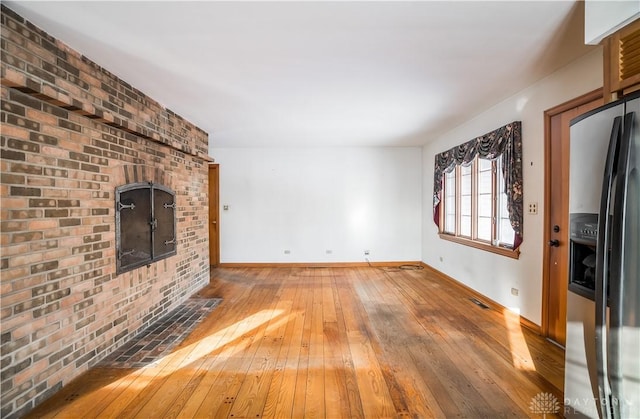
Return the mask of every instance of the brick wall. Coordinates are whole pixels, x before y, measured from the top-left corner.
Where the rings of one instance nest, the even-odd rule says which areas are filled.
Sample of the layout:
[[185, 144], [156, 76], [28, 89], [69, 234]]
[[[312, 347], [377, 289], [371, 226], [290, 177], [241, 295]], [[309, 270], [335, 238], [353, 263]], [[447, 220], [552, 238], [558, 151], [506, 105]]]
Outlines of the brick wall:
[[[20, 417], [148, 325], [208, 283], [208, 138], [207, 134], [121, 80], [2, 6], [1, 75], [1, 229], [1, 363], [2, 417]], [[154, 181], [176, 190], [178, 255], [120, 275], [115, 274], [115, 228], [114, 195], [116, 186], [138, 181]]]

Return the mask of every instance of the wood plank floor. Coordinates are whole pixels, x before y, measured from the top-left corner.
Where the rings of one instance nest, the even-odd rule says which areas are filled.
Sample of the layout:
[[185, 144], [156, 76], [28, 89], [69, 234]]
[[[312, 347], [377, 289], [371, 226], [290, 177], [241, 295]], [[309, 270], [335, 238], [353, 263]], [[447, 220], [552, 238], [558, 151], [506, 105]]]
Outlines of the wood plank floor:
[[551, 393], [562, 402], [563, 351], [520, 325], [518, 318], [495, 309], [483, 309], [470, 301], [471, 295], [427, 270], [407, 270], [369, 267], [365, 268], [221, 268], [213, 270], [210, 285], [198, 294], [208, 297], [221, 297], [225, 299], [176, 350], [154, 365], [139, 369], [95, 368], [75, 380], [29, 415], [35, 418], [83, 418], [106, 417], [131, 418], [197, 418], [206, 417], [257, 418], [317, 417], [324, 418], [463, 417], [471, 418], [532, 417], [531, 402], [538, 393]]

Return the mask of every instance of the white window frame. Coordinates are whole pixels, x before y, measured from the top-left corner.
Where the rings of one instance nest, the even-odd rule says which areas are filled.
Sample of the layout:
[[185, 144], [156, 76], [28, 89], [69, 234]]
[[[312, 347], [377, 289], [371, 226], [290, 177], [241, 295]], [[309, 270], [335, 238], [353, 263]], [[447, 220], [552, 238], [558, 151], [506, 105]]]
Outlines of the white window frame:
[[[500, 230], [503, 220], [508, 220], [508, 213], [502, 214], [504, 205], [502, 201], [506, 199], [502, 186], [504, 182], [501, 170], [499, 158], [491, 161], [491, 239], [487, 240], [478, 237], [478, 205], [479, 197], [478, 188], [479, 158], [477, 155], [472, 162], [467, 166], [471, 168], [471, 234], [463, 234], [462, 221], [462, 175], [463, 167], [458, 165], [450, 172], [444, 174], [441, 208], [439, 225], [442, 227], [439, 233], [441, 238], [517, 259], [520, 253], [518, 249], [513, 250], [513, 241], [516, 235], [513, 235], [510, 243], [500, 241], [501, 234]], [[451, 219], [447, 225], [447, 215], [451, 216], [451, 214], [455, 214], [455, 231], [451, 230]], [[451, 184], [455, 184], [455, 193], [451, 194]], [[456, 180], [452, 183], [452, 177]]]

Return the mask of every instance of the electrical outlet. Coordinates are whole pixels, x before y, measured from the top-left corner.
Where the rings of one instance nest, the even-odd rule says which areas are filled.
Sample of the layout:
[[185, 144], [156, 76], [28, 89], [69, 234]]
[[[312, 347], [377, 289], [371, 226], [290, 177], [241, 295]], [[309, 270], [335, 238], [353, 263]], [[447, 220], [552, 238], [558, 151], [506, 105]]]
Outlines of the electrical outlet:
[[519, 290], [516, 288], [511, 288], [511, 294], [514, 296], [518, 296], [519, 294]]
[[364, 255], [366, 256], [370, 255], [370, 251], [368, 250], [364, 250]]
[[287, 255], [291, 253], [291, 251], [287, 249], [285, 251], [284, 249], [284, 254], [288, 254]]
[[332, 250], [328, 249], [324, 252], [327, 254], [332, 254]]
[[533, 203], [529, 203], [528, 206], [529, 210], [529, 214], [537, 214], [538, 212], [538, 204], [534, 202]]

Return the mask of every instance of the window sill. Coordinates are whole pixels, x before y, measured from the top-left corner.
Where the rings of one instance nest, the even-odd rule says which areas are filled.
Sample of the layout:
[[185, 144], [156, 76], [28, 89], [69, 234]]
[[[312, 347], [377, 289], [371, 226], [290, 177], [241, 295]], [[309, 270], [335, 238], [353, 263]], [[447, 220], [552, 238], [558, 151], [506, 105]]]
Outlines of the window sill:
[[520, 252], [518, 248], [514, 250], [502, 247], [491, 246], [491, 245], [480, 242], [467, 239], [450, 235], [449, 234], [439, 233], [440, 238], [446, 240], [471, 247], [515, 259], [519, 259]]

